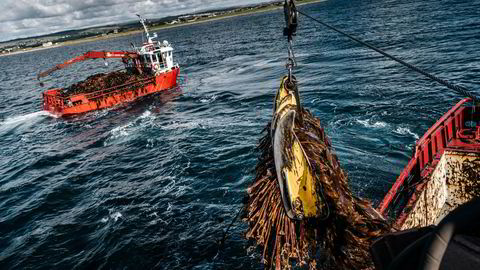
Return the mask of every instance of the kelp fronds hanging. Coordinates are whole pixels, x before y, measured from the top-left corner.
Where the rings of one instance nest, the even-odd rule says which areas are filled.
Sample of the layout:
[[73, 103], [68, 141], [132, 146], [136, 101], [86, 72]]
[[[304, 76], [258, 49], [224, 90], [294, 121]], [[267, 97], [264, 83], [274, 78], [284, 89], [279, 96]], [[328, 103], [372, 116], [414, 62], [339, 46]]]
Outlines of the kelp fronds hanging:
[[[256, 168], [256, 177], [248, 189], [249, 198], [245, 210], [244, 220], [248, 222], [249, 227], [246, 233], [246, 238], [254, 240], [262, 249], [264, 263], [268, 268], [289, 269], [294, 265], [308, 267], [312, 269], [365, 269], [372, 265], [369, 249], [372, 239], [381, 235], [389, 230], [389, 226], [379, 214], [374, 210], [369, 202], [353, 195], [348, 186], [348, 175], [343, 171], [319, 120], [312, 115], [308, 110], [302, 108], [296, 111], [293, 130], [284, 130], [295, 134], [285, 134], [284, 141], [296, 135], [307, 158], [317, 189], [317, 194], [322, 194], [324, 202], [327, 206], [328, 216], [324, 217], [296, 220], [288, 218], [283, 206], [275, 166], [272, 142], [270, 132], [271, 124], [269, 123], [264, 130], [265, 135], [260, 141], [258, 147], [261, 153]], [[288, 153], [289, 149], [285, 149], [287, 157], [293, 158], [292, 153]]]

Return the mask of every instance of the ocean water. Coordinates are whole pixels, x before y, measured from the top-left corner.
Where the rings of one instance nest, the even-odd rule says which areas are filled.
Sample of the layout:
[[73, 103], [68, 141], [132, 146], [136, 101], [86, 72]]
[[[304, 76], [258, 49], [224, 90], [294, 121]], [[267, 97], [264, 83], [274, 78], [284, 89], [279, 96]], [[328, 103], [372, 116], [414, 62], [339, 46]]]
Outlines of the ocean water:
[[[247, 224], [235, 222], [222, 249], [215, 243], [222, 237], [222, 232], [241, 206], [246, 187], [252, 180], [257, 157], [256, 144], [264, 127], [271, 118], [274, 94], [285, 72], [286, 42], [282, 34], [284, 20], [282, 10], [267, 12], [158, 31], [158, 36], [172, 43], [186, 83], [181, 88], [147, 98], [131, 104], [66, 119], [56, 118], [41, 110], [43, 88], [36, 82], [36, 73], [89, 50], [129, 50], [130, 42], [141, 43], [141, 35], [136, 35], [9, 56], [0, 58], [0, 269], [262, 269], [259, 253], [243, 236]], [[355, 193], [378, 203], [409, 160], [414, 143], [435, 121], [461, 98], [442, 86], [428, 80], [300, 16], [298, 32], [294, 46], [298, 62], [297, 75], [303, 104], [322, 120]], [[480, 93], [480, 24], [478, 20], [480, 1], [391, 1], [329, 1], [300, 6], [303, 11], [333, 24], [409, 62]], [[46, 87], [65, 86], [96, 73], [121, 68], [120, 61], [108, 60], [108, 67], [101, 60], [83, 62], [56, 73], [45, 81]]]

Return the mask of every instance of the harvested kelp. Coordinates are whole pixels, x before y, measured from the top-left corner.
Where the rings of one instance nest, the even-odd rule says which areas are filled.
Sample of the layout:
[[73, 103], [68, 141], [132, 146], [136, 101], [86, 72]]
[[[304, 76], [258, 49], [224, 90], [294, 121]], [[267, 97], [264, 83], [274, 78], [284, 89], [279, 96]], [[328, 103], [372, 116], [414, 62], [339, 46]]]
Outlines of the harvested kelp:
[[150, 76], [148, 75], [142, 75], [130, 73], [119, 71], [115, 71], [105, 74], [106, 73], [101, 73], [89, 76], [84, 80], [74, 84], [67, 88], [62, 89], [61, 94], [63, 97], [84, 93], [91, 93], [97, 91], [103, 90], [122, 85], [144, 79]]
[[347, 174], [343, 171], [318, 118], [314, 117], [308, 110], [302, 108], [296, 110], [293, 130], [287, 131], [294, 133], [285, 135], [285, 140], [296, 136], [300, 143], [307, 158], [317, 189], [316, 194], [322, 194], [322, 199], [328, 209], [328, 215], [315, 218], [307, 218], [299, 220], [289, 219], [283, 206], [276, 172], [270, 128], [270, 122], [264, 130], [265, 134], [259, 143], [258, 148], [261, 153], [255, 170], [257, 175], [247, 191], [249, 197], [245, 210], [244, 220], [248, 222], [249, 227], [246, 233], [246, 238], [255, 240], [257, 245], [263, 247], [263, 261], [268, 268], [289, 269], [294, 265], [318, 269], [364, 269], [373, 265], [370, 258], [369, 247], [372, 239], [381, 235], [389, 230], [389, 226], [383, 218], [374, 210], [369, 202], [355, 196], [349, 188]]

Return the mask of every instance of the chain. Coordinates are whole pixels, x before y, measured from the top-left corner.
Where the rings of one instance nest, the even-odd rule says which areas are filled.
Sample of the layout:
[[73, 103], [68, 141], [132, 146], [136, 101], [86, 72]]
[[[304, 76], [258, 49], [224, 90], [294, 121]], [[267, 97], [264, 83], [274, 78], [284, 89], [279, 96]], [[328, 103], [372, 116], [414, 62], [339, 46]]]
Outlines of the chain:
[[293, 82], [292, 79], [292, 72], [293, 68], [297, 66], [295, 55], [293, 49], [293, 42], [294, 41], [290, 40], [288, 42], [288, 56], [286, 66], [288, 73], [289, 82]]
[[293, 36], [295, 36], [298, 23], [297, 21], [298, 15], [294, 0], [285, 0], [284, 7], [284, 11], [286, 26], [284, 29], [284, 35], [287, 36], [288, 44], [288, 56], [286, 66], [288, 73], [288, 79], [290, 86], [293, 82], [293, 78], [292, 71], [295, 66], [296, 68], [296, 62], [295, 55], [293, 49]]

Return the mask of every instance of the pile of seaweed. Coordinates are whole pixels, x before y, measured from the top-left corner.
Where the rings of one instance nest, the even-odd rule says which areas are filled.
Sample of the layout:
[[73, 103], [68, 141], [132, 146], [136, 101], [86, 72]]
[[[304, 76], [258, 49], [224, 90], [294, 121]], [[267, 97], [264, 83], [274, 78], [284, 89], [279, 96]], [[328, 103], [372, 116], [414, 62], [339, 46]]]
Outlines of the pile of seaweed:
[[67, 88], [62, 89], [60, 94], [65, 97], [79, 94], [90, 93], [122, 85], [140, 80], [145, 79], [150, 76], [145, 74], [141, 75], [137, 74], [131, 74], [126, 72], [118, 71], [114, 71], [109, 73], [99, 73], [88, 77], [84, 80], [74, 84]]
[[265, 135], [260, 141], [258, 148], [261, 153], [256, 168], [256, 177], [248, 189], [248, 198], [244, 219], [250, 225], [246, 233], [246, 238], [254, 240], [263, 250], [263, 261], [267, 269], [291, 269], [293, 265], [311, 269], [367, 269], [373, 267], [369, 249], [372, 240], [390, 230], [389, 224], [376, 212], [368, 201], [355, 196], [349, 187], [347, 173], [343, 171], [319, 120], [307, 110], [302, 108], [296, 115], [295, 126], [290, 132], [295, 133], [306, 154], [317, 185], [322, 186], [326, 202], [329, 208], [329, 216], [325, 219], [318, 219], [312, 218], [307, 220], [295, 221], [288, 218], [283, 207], [276, 174], [270, 132], [270, 122], [264, 130]]

